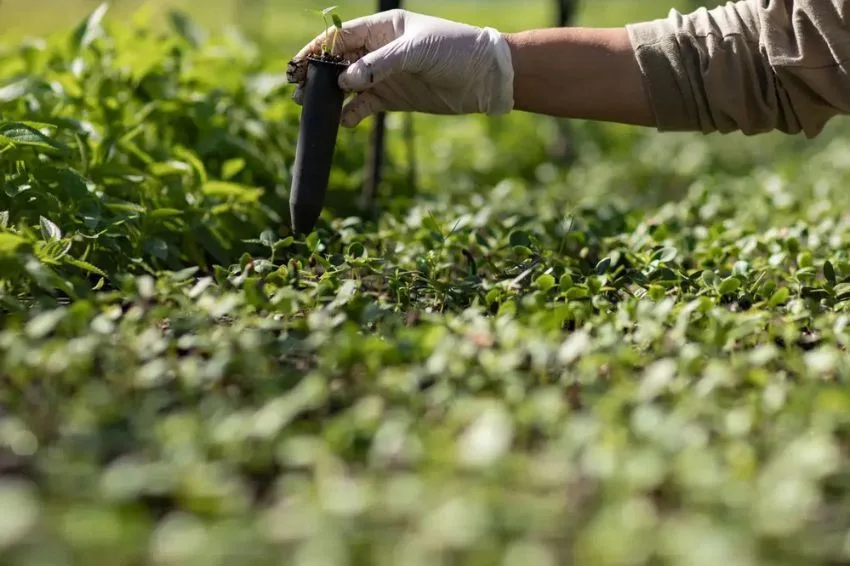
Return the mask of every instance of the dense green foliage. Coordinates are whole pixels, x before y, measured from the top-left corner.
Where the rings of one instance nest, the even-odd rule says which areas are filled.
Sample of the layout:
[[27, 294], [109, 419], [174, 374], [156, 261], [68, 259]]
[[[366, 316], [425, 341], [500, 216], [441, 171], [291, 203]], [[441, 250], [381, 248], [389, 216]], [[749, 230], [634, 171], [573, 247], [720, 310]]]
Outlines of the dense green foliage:
[[0, 65], [0, 228], [0, 553], [10, 565], [261, 564], [750, 565], [846, 563], [850, 558], [850, 409], [847, 301], [850, 297], [850, 218], [840, 207], [849, 177], [846, 142], [832, 130], [808, 146], [789, 138], [663, 136], [593, 124], [574, 125], [581, 158], [570, 167], [549, 161], [545, 150], [553, 123], [519, 115], [498, 120], [417, 118], [417, 188], [410, 187], [399, 123], [391, 121], [390, 171], [378, 221], [360, 219], [355, 204], [368, 130], [342, 131], [332, 179], [334, 194], [317, 231], [301, 242], [288, 235], [287, 194], [298, 120], [280, 64], [235, 36], [209, 38], [178, 14], [167, 31], [102, 27], [98, 10], [71, 34], [22, 45]]

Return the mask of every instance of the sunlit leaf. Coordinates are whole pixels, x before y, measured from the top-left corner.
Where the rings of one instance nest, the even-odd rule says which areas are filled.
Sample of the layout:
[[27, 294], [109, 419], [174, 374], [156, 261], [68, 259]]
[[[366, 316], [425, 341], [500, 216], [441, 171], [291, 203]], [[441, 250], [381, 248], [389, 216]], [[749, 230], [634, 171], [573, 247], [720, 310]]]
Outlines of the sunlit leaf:
[[56, 224], [49, 219], [41, 215], [39, 219], [42, 236], [45, 240], [58, 240], [62, 238], [62, 231]]

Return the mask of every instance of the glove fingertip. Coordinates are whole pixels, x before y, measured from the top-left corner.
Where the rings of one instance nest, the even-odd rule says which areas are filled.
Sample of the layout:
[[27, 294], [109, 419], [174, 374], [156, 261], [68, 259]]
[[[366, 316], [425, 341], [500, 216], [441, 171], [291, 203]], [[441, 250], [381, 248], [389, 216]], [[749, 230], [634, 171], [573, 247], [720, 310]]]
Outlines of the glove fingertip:
[[340, 123], [343, 127], [350, 128], [354, 128], [361, 122], [363, 118], [359, 116], [357, 112], [353, 111], [345, 111], [342, 115]]
[[367, 86], [364, 82], [363, 77], [363, 65], [362, 61], [357, 61], [351, 65], [339, 76], [338, 83], [341, 89], [351, 91], [361, 90]]

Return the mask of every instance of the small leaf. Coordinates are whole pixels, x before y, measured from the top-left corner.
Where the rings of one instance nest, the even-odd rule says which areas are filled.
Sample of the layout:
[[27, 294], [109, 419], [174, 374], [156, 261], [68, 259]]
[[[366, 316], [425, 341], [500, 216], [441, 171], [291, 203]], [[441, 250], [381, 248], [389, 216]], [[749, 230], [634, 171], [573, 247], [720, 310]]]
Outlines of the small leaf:
[[231, 179], [244, 169], [246, 162], [242, 157], [227, 160], [223, 163], [221, 175], [224, 180], [228, 180]]
[[342, 21], [340, 17], [336, 14], [335, 13], [332, 15], [332, 19], [334, 26], [338, 29], [342, 29]]
[[827, 260], [824, 264], [823, 269], [824, 275], [827, 280], [830, 284], [834, 286], [837, 280], [835, 271], [833, 266], [830, 261]]
[[768, 301], [768, 305], [771, 307], [775, 307], [779, 305], [784, 303], [788, 298], [790, 294], [789, 289], [785, 287], [781, 287], [774, 292]]
[[819, 300], [827, 298], [830, 296], [829, 292], [824, 289], [819, 288], [810, 286], [803, 286], [800, 291], [801, 296], [807, 298], [811, 298]]
[[59, 308], [39, 313], [32, 317], [26, 324], [25, 331], [28, 337], [34, 339], [41, 339], [53, 332], [68, 312], [67, 308], [61, 307]]
[[252, 202], [258, 199], [263, 193], [262, 189], [225, 181], [211, 181], [203, 185], [202, 189], [205, 194], [212, 196], [235, 198], [244, 202]]
[[736, 277], [732, 276], [727, 278], [723, 280], [719, 286], [718, 291], [720, 295], [726, 295], [732, 293], [740, 288], [741, 284], [740, 280]]
[[316, 232], [311, 232], [305, 239], [305, 243], [310, 251], [314, 252], [318, 250], [319, 242], [319, 234]]
[[325, 16], [331, 13], [339, 7], [335, 5], [326, 8], [321, 11], [322, 15]]
[[531, 244], [531, 239], [528, 233], [524, 231], [520, 230], [514, 230], [509, 235], [509, 244], [512, 246], [522, 246], [529, 247]]
[[14, 101], [24, 96], [30, 92], [34, 83], [34, 79], [30, 78], [25, 78], [0, 87], [0, 102], [5, 103]]
[[7, 232], [0, 232], [0, 253], [7, 252], [14, 252], [27, 241], [23, 238], [15, 234]]
[[675, 272], [668, 268], [663, 267], [656, 270], [649, 275], [649, 280], [654, 281], [677, 281], [678, 278]]
[[545, 292], [554, 287], [556, 282], [554, 277], [550, 274], [543, 274], [536, 279], [534, 283], [536, 287]]
[[199, 266], [191, 266], [175, 272], [172, 272], [169, 277], [173, 281], [177, 282], [181, 282], [187, 280], [199, 270]]
[[165, 260], [168, 256], [168, 244], [164, 241], [157, 238], [145, 242], [144, 246], [146, 250], [154, 256], [160, 259]]
[[429, 213], [428, 215], [422, 218], [422, 223], [424, 227], [442, 236], [442, 230], [439, 224], [432, 214]]
[[64, 262], [75, 267], [77, 267], [89, 272], [97, 274], [106, 277], [106, 274], [99, 268], [88, 262], [69, 256], [64, 256]]
[[4, 141], [5, 145], [30, 147], [36, 149], [55, 151], [62, 153], [69, 153], [68, 148], [60, 144], [48, 137], [37, 129], [29, 124], [22, 122], [7, 122], [0, 125], [0, 141]]
[[264, 230], [260, 235], [260, 241], [265, 245], [269, 247], [273, 247], [275, 240], [275, 233], [271, 230]]
[[185, 40], [193, 47], [196, 48], [203, 44], [206, 38], [204, 31], [183, 12], [176, 10], [169, 11], [169, 18], [172, 28]]
[[[277, 241], [273, 245], [273, 249], [275, 252], [279, 250], [284, 249], [292, 245], [295, 239], [291, 236], [287, 236], [287, 237]], [[361, 247], [362, 250], [362, 244]]]
[[148, 217], [155, 218], [160, 218], [177, 216], [181, 216], [184, 212], [178, 209], [170, 208], [160, 208], [150, 212]]
[[62, 235], [61, 229], [53, 222], [44, 216], [40, 216], [40, 225], [42, 236], [45, 240], [57, 240], [61, 239]]
[[665, 247], [658, 250], [653, 254], [652, 259], [658, 261], [662, 263], [666, 263], [672, 261], [677, 256], [678, 252], [676, 248], [669, 247]]
[[101, 23], [109, 7], [108, 2], [103, 2], [84, 20], [73, 30], [71, 37], [72, 47], [76, 50], [88, 47], [92, 42], [102, 35], [103, 31]]
[[584, 298], [590, 295], [589, 290], [585, 287], [581, 287], [577, 286], [571, 288], [565, 293], [565, 297], [570, 300]]
[[660, 301], [665, 297], [666, 293], [666, 289], [659, 285], [649, 285], [647, 292], [650, 298], [655, 301]]

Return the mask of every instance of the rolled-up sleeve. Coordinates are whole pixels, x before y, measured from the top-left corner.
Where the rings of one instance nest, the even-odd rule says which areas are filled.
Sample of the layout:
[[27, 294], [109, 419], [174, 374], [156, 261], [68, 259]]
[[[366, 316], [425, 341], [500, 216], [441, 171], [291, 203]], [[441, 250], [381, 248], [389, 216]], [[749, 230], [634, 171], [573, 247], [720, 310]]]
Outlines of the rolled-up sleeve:
[[749, 135], [777, 130], [791, 134], [802, 133], [809, 138], [816, 137], [833, 116], [850, 113], [850, 0], [741, 0], [710, 9], [703, 8], [687, 14], [672, 10], [666, 18], [627, 25], [627, 30], [643, 79], [657, 127], [660, 131], [742, 132]]

